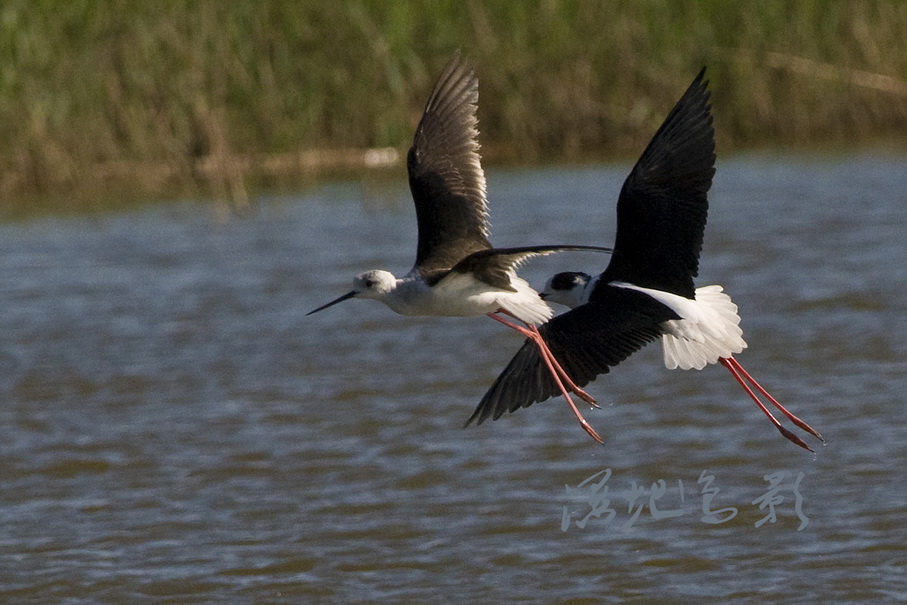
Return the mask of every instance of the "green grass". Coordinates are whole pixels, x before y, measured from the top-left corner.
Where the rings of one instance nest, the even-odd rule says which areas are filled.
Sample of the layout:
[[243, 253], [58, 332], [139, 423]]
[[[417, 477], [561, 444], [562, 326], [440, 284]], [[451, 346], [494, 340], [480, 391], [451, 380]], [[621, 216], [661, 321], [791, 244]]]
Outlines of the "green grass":
[[5, 0], [0, 7], [0, 208], [21, 204], [35, 194], [77, 202], [120, 194], [155, 195], [206, 190], [218, 196], [243, 198], [248, 187], [309, 179], [314, 171], [343, 166], [327, 158], [322, 165], [297, 159], [298, 152], [389, 147], [405, 150], [434, 80], [453, 50], [460, 47], [480, 77], [480, 125], [484, 156], [488, 161], [545, 162], [636, 155], [702, 64], [711, 78], [720, 152], [765, 146], [865, 145], [907, 141], [907, 1], [646, 1], [369, 0], [288, 2]]

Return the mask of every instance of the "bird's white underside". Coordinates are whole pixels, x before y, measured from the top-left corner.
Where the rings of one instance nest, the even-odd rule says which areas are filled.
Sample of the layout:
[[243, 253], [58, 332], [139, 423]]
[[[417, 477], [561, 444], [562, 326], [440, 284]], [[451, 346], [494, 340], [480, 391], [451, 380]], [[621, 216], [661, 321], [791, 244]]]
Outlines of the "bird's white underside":
[[383, 302], [394, 311], [402, 315], [462, 317], [483, 315], [503, 309], [527, 324], [539, 325], [550, 319], [553, 314], [551, 309], [528, 283], [511, 271], [509, 284], [517, 290], [512, 292], [497, 289], [474, 278], [471, 274], [451, 272], [431, 288], [415, 273], [396, 280], [394, 287], [378, 296], [361, 295], [365, 298], [374, 298]]

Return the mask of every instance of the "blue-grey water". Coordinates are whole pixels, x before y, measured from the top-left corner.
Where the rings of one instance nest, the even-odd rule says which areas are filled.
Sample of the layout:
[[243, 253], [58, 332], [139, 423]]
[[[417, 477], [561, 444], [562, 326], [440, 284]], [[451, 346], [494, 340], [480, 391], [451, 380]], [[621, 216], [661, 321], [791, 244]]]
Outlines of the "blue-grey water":
[[[784, 440], [722, 367], [669, 372], [652, 344], [589, 386], [603, 407], [585, 414], [607, 443], [599, 447], [581, 430], [562, 400], [551, 400], [481, 426], [460, 427], [522, 340], [519, 335], [487, 319], [402, 318], [374, 301], [352, 300], [307, 318], [304, 313], [349, 290], [352, 275], [372, 267], [407, 272], [415, 250], [415, 220], [403, 174], [394, 182], [339, 182], [293, 196], [255, 200], [252, 213], [225, 219], [214, 204], [169, 202], [92, 216], [38, 218], [0, 224], [0, 602], [11, 603], [619, 602], [623, 600], [802, 603], [890, 602], [907, 599], [907, 451], [904, 426], [907, 360], [907, 158], [882, 154], [851, 156], [751, 156], [719, 160], [698, 284], [721, 283], [739, 305], [749, 348], [737, 358], [771, 392], [828, 438], [814, 456]], [[613, 241], [615, 200], [629, 165], [491, 171], [489, 182], [494, 244], [574, 243], [608, 245]], [[608, 257], [579, 252], [536, 259], [521, 272], [538, 288], [556, 270], [601, 271]]]

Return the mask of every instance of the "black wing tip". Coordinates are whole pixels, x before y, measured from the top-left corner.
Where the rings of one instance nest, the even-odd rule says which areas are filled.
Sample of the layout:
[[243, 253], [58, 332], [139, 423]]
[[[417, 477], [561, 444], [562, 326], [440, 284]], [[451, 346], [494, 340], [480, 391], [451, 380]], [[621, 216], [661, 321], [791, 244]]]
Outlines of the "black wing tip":
[[474, 422], [477, 426], [483, 423], [487, 416], [482, 415], [483, 407], [481, 403], [465, 422], [462, 426], [463, 430], [469, 426]]
[[456, 48], [450, 56], [442, 70], [439, 80], [443, 80], [458, 66], [462, 65], [468, 68], [467, 62], [460, 48]]
[[697, 74], [677, 104], [679, 105], [692, 98], [698, 98], [703, 107], [704, 111], [709, 115], [709, 119], [711, 119], [710, 111], [711, 107], [710, 101], [711, 97], [711, 91], [709, 88], [710, 80], [705, 79], [706, 66], [703, 66]]
[[643, 163], [650, 154], [658, 154], [665, 151], [677, 155], [681, 147], [711, 164], [709, 168], [714, 175], [714, 162], [716, 158], [714, 136], [714, 123], [712, 113], [711, 92], [708, 88], [709, 81], [704, 79], [706, 68], [704, 65], [697, 75], [669, 112], [665, 119], [650, 141], [637, 164]]
[[684, 96], [690, 94], [699, 97], [707, 124], [713, 129], [713, 117], [711, 111], [712, 107], [711, 100], [712, 93], [709, 87], [710, 81], [704, 78], [706, 70], [706, 66], [703, 66], [691, 84]]
[[492, 403], [490, 399], [493, 391], [495, 390], [495, 385], [487, 392], [468, 419], [464, 423], [462, 428], [466, 428], [474, 422], [476, 426], [480, 425], [490, 418], [493, 420], [497, 420], [507, 411], [504, 407], [500, 405], [500, 402]]
[[506, 369], [485, 394], [471, 415], [466, 421], [462, 427], [465, 428], [474, 422], [478, 426], [490, 418], [495, 421], [502, 416], [509, 406], [502, 405], [499, 395], [499, 384], [506, 373]]
[[[478, 80], [474, 68], [463, 56], [458, 48], [448, 61], [439, 77], [435, 92], [439, 91], [443, 88], [452, 87], [461, 81], [466, 83], [466, 87], [474, 91], [475, 98], [470, 100], [473, 104], [477, 103], [478, 87]], [[429, 105], [434, 98], [439, 95], [432, 95]]]
[[[520, 409], [548, 400], [556, 394], [557, 389], [547, 370], [541, 370], [543, 363], [535, 343], [527, 339], [482, 398], [479, 404], [464, 425], [464, 428], [474, 422], [478, 425], [489, 419], [497, 420], [508, 413], [513, 413]], [[540, 328], [544, 335], [545, 325]]]
[[[478, 79], [474, 69], [462, 55], [458, 48], [448, 61], [437, 79], [431, 94], [424, 108], [420, 123], [416, 130], [412, 152], [415, 147], [416, 141], [428, 115], [438, 111], [446, 111], [439, 106], [464, 104], [470, 107], [466, 114], [472, 117], [467, 119], [468, 122], [477, 122], [475, 115], [478, 102]], [[474, 130], [477, 123], [470, 123], [469, 127]]]
[[480, 425], [490, 418], [493, 422], [499, 419], [506, 413], [513, 413], [522, 408], [527, 408], [535, 403], [539, 403], [539, 400], [522, 402], [506, 405], [499, 401], [493, 404], [489, 400], [489, 396], [495, 387], [492, 387], [469, 418], [465, 422], [462, 427], [464, 429], [474, 423], [476, 426]]
[[[711, 104], [711, 91], [709, 87], [710, 81], [704, 78], [707, 66], [703, 66], [678, 100], [663, 122], [662, 127], [666, 127], [670, 122], [681, 119], [681, 115], [686, 114], [688, 119], [693, 114], [699, 113], [703, 118], [708, 127], [712, 125]], [[658, 131], [653, 140], [659, 135]]]
[[453, 74], [457, 73], [468, 74], [475, 78], [475, 70], [462, 54], [460, 49], [456, 49], [446, 64], [442, 75], [449, 77]]

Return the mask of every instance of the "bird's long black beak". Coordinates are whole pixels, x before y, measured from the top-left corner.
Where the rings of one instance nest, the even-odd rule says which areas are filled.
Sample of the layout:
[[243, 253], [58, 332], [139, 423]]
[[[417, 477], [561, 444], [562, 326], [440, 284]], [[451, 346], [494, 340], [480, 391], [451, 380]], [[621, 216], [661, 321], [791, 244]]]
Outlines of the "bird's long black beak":
[[351, 291], [347, 293], [332, 301], [313, 310], [306, 314], [306, 316], [313, 314], [320, 311], [351, 298], [355, 296], [356, 292], [355, 291]]

